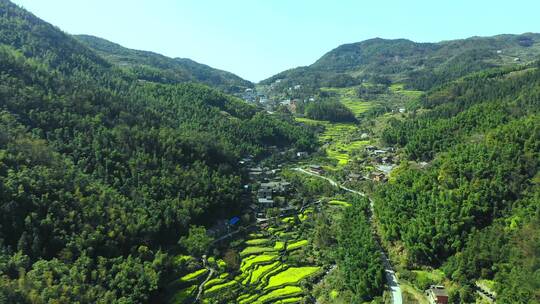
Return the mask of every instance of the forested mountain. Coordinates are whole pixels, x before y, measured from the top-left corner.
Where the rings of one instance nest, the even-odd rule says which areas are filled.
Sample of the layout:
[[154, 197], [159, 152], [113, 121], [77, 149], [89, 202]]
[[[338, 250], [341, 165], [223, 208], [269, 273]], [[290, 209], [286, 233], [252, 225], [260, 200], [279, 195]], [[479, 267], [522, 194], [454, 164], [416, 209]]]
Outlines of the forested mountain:
[[170, 277], [183, 269], [171, 259], [169, 252], [186, 232], [191, 224], [210, 224], [212, 220], [239, 209], [242, 176], [236, 163], [245, 154], [261, 155], [269, 145], [292, 146], [307, 150], [313, 149], [315, 141], [312, 133], [279, 116], [266, 114], [240, 100], [200, 84], [168, 84], [139, 81], [139, 76], [113, 65], [79, 41], [6, 0], [0, 1], [0, 303], [139, 303], [154, 298]]
[[[540, 223], [540, 63], [536, 62], [527, 66], [515, 68], [502, 68], [480, 72], [446, 84], [430, 91], [422, 98], [421, 108], [404, 120], [393, 120], [383, 134], [384, 142], [402, 147], [404, 161], [392, 175], [389, 182], [378, 189], [375, 201], [375, 212], [385, 240], [401, 248], [407, 258], [406, 265], [441, 266], [448, 277], [466, 286], [473, 286], [474, 281], [480, 279], [494, 280], [498, 303], [540, 303], [540, 278], [538, 270], [540, 263], [540, 241], [538, 234]], [[461, 302], [471, 302], [471, 292], [461, 295]]]
[[171, 58], [152, 52], [129, 49], [117, 44], [98, 37], [87, 35], [77, 35], [76, 38], [104, 58], [116, 65], [126, 69], [128, 73], [139, 79], [154, 82], [170, 84], [188, 82], [200, 82], [227, 92], [236, 92], [243, 91], [243, 89], [253, 87], [252, 83], [232, 73], [213, 68], [186, 58]]
[[461, 40], [445, 41], [437, 43], [418, 43], [404, 39], [389, 40], [377, 38], [355, 43], [342, 45], [327, 53], [310, 66], [297, 68], [285, 71], [261, 82], [268, 85], [278, 79], [282, 79], [280, 86], [291, 86], [299, 84], [307, 86], [320, 87], [345, 87], [368, 81], [383, 83], [388, 81], [403, 82], [412, 88], [425, 90], [450, 80], [456, 79], [469, 73], [499, 66], [510, 66], [537, 59], [540, 54], [540, 34], [528, 33], [520, 35], [502, 35], [490, 37], [474, 37]]

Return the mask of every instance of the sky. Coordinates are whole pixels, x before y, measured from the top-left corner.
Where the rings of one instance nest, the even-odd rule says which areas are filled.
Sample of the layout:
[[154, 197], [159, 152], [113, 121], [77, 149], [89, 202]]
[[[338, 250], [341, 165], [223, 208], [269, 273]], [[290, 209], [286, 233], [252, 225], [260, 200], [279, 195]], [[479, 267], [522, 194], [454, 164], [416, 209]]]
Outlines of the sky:
[[505, 33], [518, 34], [526, 32], [540, 32], [540, 23], [538, 17], [540, 10], [540, 0], [375, 0], [201, 0], [13, 0], [18, 4], [45, 20], [72, 34], [90, 34], [118, 43], [129, 48], [152, 51], [171, 57], [189, 58], [213, 67], [229, 71], [254, 82], [260, 81], [284, 70], [313, 63], [325, 53], [342, 44], [356, 42], [376, 37], [387, 38], [405, 38], [420, 42], [434, 42], [478, 36], [488, 36]]

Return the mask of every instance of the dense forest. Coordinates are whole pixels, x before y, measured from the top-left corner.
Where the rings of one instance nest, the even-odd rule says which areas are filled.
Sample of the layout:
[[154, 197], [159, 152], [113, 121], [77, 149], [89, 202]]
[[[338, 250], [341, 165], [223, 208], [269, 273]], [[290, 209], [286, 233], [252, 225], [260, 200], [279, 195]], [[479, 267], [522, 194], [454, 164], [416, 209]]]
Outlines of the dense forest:
[[[528, 66], [492, 70], [476, 73], [431, 90], [423, 98], [417, 112], [403, 120], [393, 120], [383, 134], [386, 143], [401, 146], [405, 159], [392, 175], [389, 183], [379, 187], [376, 197], [375, 210], [385, 241], [403, 246], [409, 265], [441, 266], [447, 276], [466, 286], [473, 286], [474, 281], [480, 279], [494, 280], [498, 303], [536, 303], [540, 301], [540, 280], [538, 276], [539, 250], [538, 225], [540, 217], [540, 123], [540, 66], [536, 63]], [[461, 301], [471, 301], [472, 293], [460, 294]]]
[[357, 120], [351, 110], [338, 101], [326, 99], [318, 102], [311, 102], [306, 105], [304, 111], [305, 115], [309, 118], [317, 120], [323, 120], [335, 122], [353, 122]]
[[190, 224], [204, 225], [239, 208], [242, 175], [236, 163], [245, 155], [263, 155], [269, 145], [311, 150], [316, 146], [313, 133], [277, 116], [267, 114], [237, 99], [200, 84], [168, 84], [139, 81], [137, 76], [116, 67], [72, 37], [5, 0], [0, 0], [0, 155], [0, 303], [75, 303], [137, 303], [157, 300], [160, 290], [171, 276], [182, 271], [168, 253], [187, 233]]

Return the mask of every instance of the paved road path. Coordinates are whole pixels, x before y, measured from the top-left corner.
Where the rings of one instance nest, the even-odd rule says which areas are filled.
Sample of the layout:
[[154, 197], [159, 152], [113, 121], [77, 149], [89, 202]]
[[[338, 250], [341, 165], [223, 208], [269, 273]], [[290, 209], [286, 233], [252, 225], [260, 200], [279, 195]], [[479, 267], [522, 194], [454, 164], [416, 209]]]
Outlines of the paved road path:
[[[381, 257], [383, 261], [387, 283], [391, 291], [392, 295], [393, 304], [402, 304], [402, 295], [398, 280], [388, 258], [384, 252], [381, 247]], [[324, 179], [328, 181], [332, 185], [340, 188], [344, 190], [361, 196], [366, 197], [365, 193], [350, 189], [344, 186], [339, 184], [335, 181], [329, 178], [306, 170], [302, 168], [294, 168], [294, 170], [316, 177]], [[368, 197], [370, 203], [371, 215], [373, 214], [373, 203], [372, 199]], [[371, 221], [371, 216], [369, 220]]]

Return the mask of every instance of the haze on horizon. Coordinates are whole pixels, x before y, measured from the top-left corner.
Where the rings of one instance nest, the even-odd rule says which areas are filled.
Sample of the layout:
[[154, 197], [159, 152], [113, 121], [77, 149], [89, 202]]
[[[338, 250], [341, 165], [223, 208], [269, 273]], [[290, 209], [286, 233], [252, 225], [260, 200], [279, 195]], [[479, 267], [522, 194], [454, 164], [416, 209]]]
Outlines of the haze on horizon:
[[540, 32], [540, 23], [536, 22], [540, 2], [531, 0], [501, 1], [469, 1], [461, 0], [441, 2], [423, 0], [405, 1], [375, 1], [365, 2], [346, 0], [340, 2], [304, 0], [295, 1], [279, 0], [270, 1], [236, 0], [231, 1], [205, 0], [176, 1], [172, 0], [136, 1], [119, 0], [115, 1], [98, 0], [90, 1], [56, 0], [45, 1], [35, 0], [13, 0], [18, 4], [70, 34], [86, 34], [98, 36], [130, 48], [151, 51], [173, 57], [189, 58], [210, 66], [232, 72], [246, 79], [256, 82], [290, 68], [311, 64], [326, 52], [342, 44], [356, 42], [376, 37], [387, 38], [405, 38], [420, 42], [433, 42], [477, 36], [488, 36], [500, 34], [520, 34], [526, 32]]

